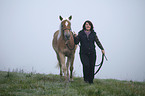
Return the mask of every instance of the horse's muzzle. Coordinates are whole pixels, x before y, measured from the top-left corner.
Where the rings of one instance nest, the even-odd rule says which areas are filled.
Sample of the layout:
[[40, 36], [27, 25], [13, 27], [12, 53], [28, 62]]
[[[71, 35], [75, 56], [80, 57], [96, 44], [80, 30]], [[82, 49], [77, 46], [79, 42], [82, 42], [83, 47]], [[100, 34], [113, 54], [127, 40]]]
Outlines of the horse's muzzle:
[[65, 34], [65, 39], [68, 40], [70, 39], [70, 35], [68, 33], [66, 36]]

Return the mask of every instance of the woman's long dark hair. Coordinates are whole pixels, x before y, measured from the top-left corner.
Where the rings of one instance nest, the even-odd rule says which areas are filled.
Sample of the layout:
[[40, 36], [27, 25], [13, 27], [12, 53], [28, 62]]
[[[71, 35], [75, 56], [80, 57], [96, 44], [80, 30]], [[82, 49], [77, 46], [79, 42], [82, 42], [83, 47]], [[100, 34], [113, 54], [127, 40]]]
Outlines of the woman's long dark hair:
[[94, 29], [93, 25], [91, 21], [88, 20], [84, 22], [83, 26], [83, 30], [86, 30], [85, 26], [86, 22], [87, 24], [88, 22], [91, 27], [90, 31], [93, 31]]

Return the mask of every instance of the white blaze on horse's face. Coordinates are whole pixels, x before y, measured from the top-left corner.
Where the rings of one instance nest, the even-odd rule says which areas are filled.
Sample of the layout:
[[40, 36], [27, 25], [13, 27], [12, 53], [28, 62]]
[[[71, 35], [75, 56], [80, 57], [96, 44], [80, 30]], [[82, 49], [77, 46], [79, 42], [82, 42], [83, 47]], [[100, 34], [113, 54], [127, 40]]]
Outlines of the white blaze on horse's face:
[[67, 27], [68, 23], [68, 22], [66, 22], [65, 24]]

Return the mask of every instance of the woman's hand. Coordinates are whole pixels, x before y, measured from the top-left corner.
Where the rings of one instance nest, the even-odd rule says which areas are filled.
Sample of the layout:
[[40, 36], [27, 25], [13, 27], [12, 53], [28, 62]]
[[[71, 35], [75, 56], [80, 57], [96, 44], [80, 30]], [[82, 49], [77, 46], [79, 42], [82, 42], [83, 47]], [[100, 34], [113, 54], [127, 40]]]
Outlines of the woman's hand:
[[105, 51], [103, 50], [101, 50], [104, 55], [105, 55]]
[[105, 55], [105, 51], [104, 50], [100, 50], [102, 51], [102, 54], [104, 54], [106, 60], [108, 61], [107, 57]]
[[77, 37], [77, 34], [74, 32], [73, 31], [73, 36], [76, 37]]

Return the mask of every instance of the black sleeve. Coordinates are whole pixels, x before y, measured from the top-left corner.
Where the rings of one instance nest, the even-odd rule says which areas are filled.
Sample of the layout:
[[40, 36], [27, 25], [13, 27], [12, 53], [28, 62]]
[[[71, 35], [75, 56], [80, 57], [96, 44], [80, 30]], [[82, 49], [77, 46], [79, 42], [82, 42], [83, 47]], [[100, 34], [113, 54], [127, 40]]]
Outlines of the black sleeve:
[[95, 41], [98, 46], [101, 50], [105, 50], [104, 49], [98, 38], [96, 34], [95, 33], [96, 37], [95, 35]]

